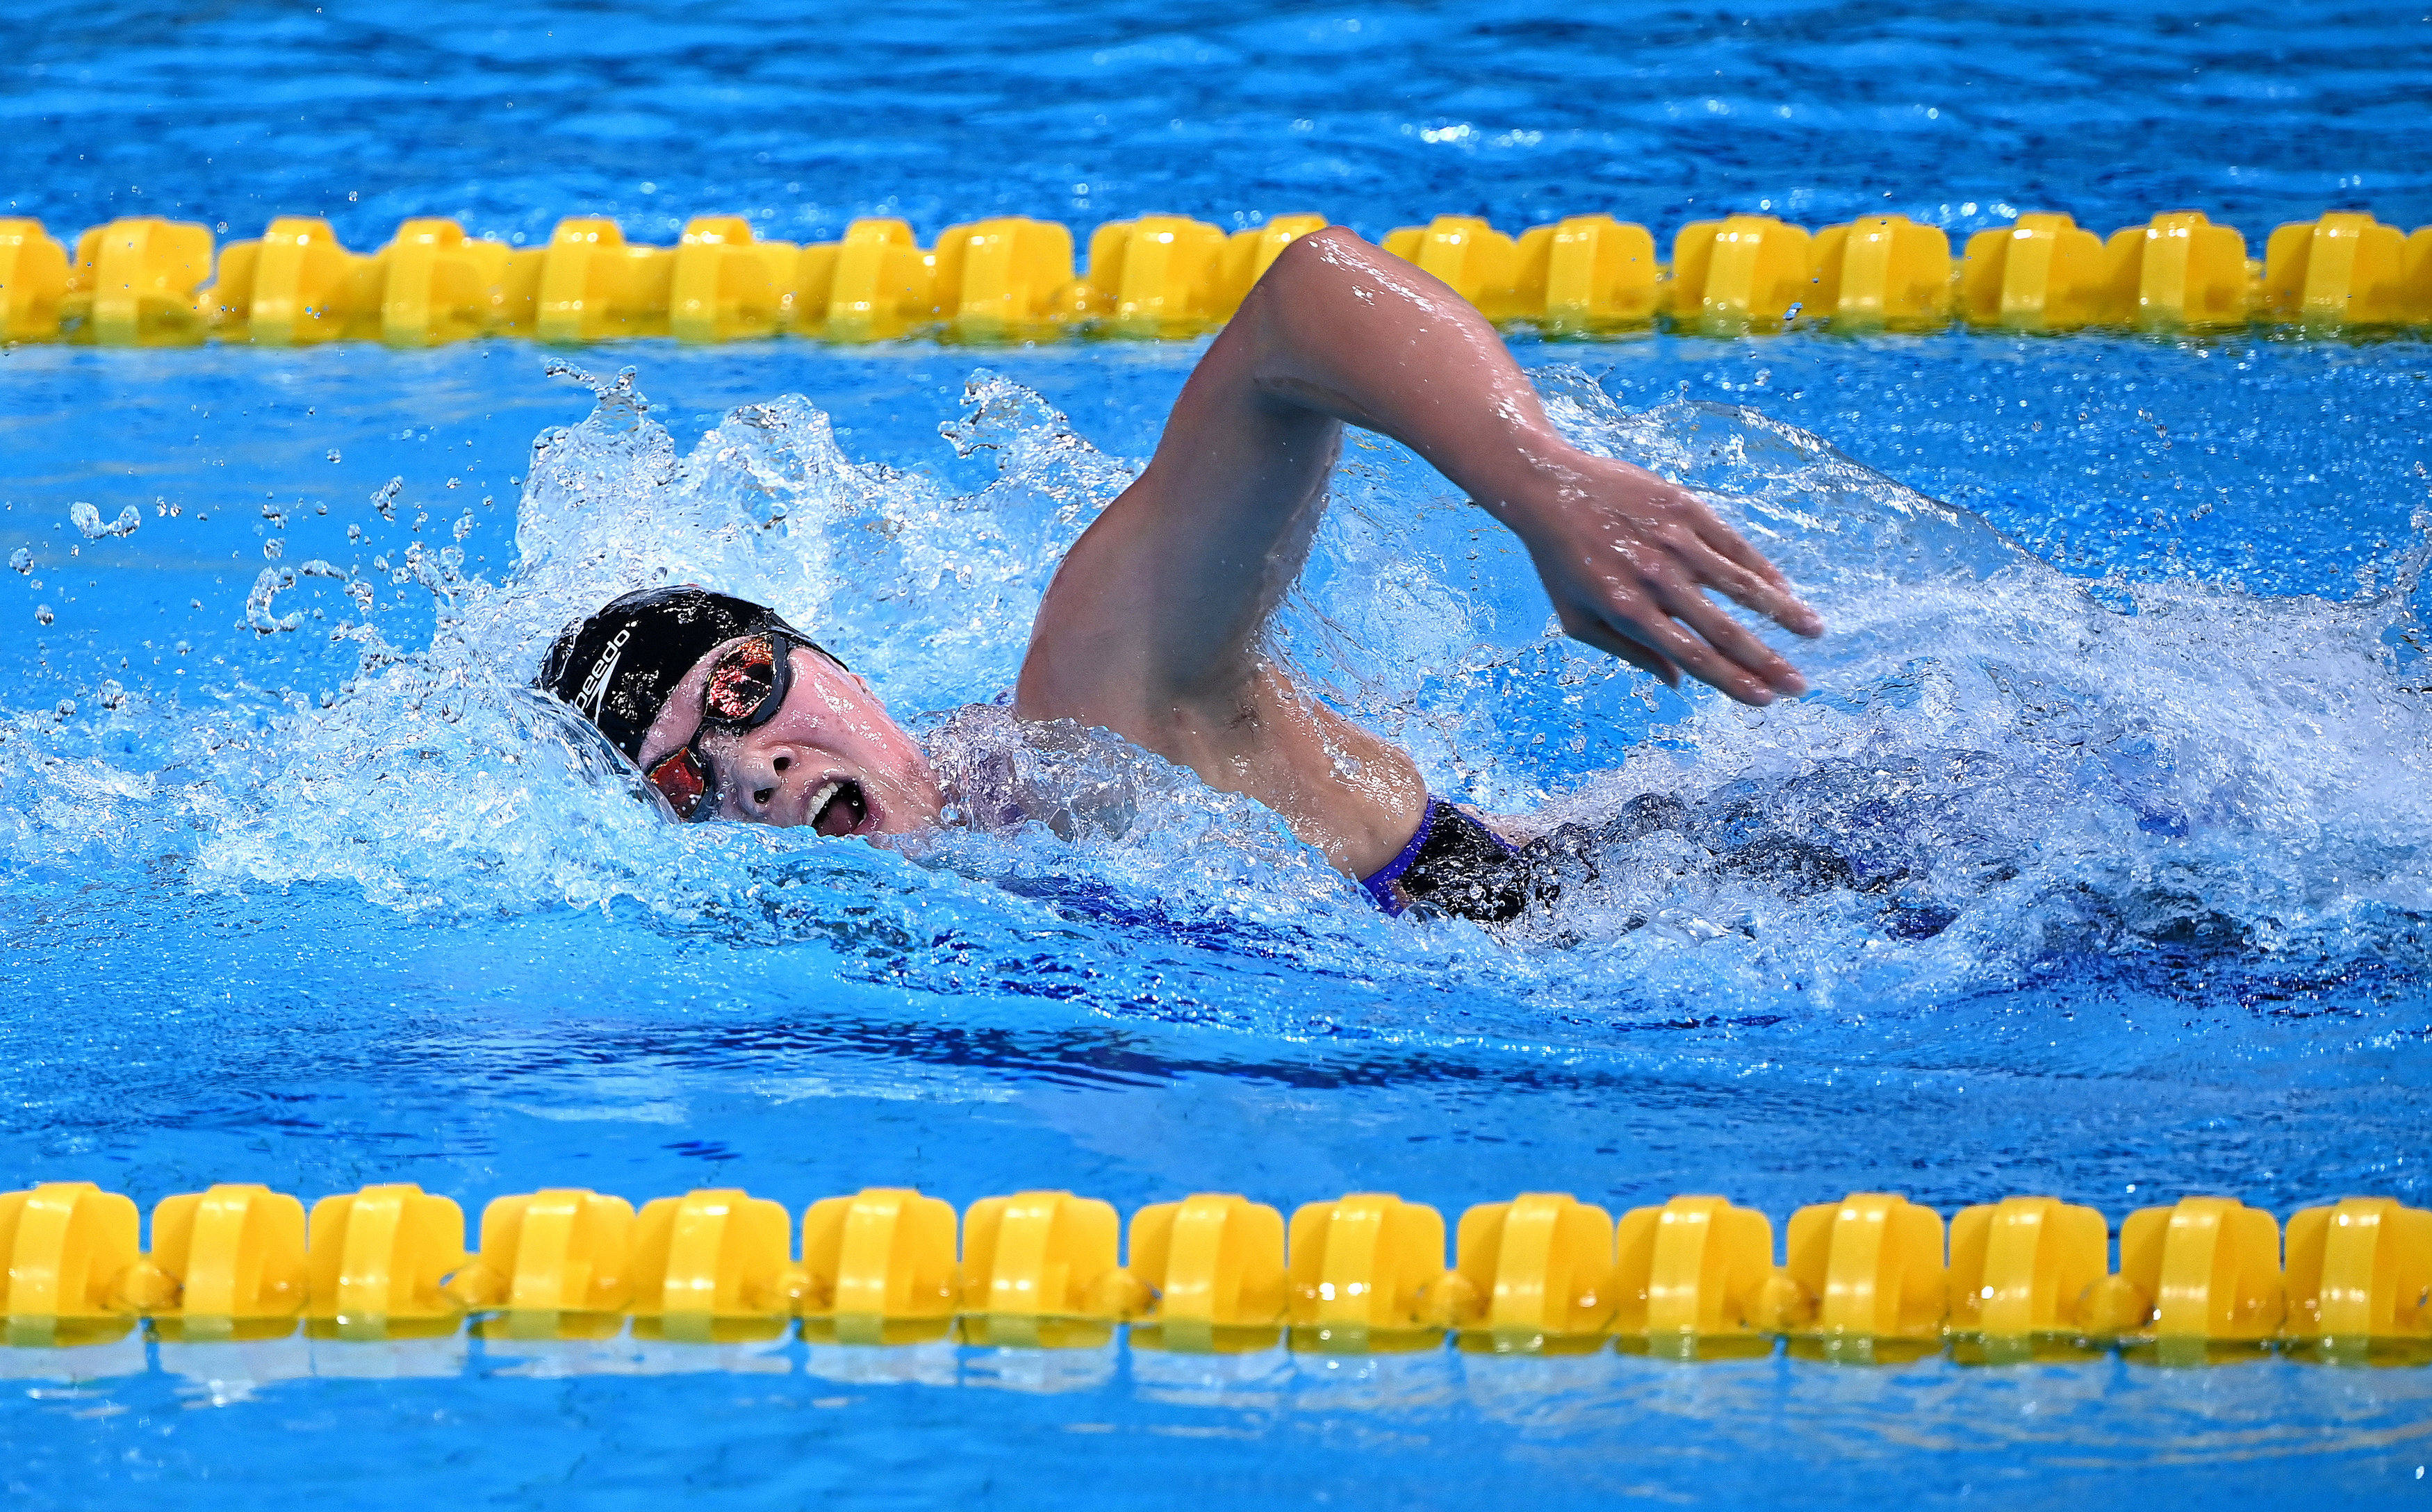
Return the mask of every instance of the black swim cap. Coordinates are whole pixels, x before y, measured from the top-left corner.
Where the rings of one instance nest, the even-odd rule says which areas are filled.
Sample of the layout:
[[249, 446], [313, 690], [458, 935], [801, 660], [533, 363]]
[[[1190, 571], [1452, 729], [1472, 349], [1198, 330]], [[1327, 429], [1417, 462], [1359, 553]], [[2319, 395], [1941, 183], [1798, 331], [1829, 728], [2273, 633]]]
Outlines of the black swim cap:
[[648, 589], [627, 594], [561, 632], [545, 660], [535, 684], [586, 716], [631, 760], [639, 763], [643, 742], [670, 692], [700, 658], [725, 641], [768, 630], [781, 630], [828, 655], [768, 607], [687, 584]]

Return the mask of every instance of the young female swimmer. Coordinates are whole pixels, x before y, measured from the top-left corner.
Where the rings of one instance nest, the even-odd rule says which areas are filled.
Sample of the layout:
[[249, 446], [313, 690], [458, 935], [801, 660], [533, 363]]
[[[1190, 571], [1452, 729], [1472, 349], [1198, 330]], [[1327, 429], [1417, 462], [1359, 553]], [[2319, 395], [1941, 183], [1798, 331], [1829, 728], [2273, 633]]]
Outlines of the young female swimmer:
[[[1178, 397], [1149, 467], [1083, 533], [1059, 566], [1039, 610], [1012, 703], [1017, 718], [1101, 727], [1270, 809], [1390, 913], [1411, 907], [1507, 920], [1545, 891], [1528, 882], [1529, 858], [1467, 812], [1431, 798], [1409, 755], [1304, 694], [1263, 647], [1263, 629], [1308, 557], [1346, 422], [1406, 444], [1523, 541], [1567, 633], [1675, 684], [1684, 672], [1749, 705], [1805, 691], [1800, 675], [1707, 596], [1713, 590], [1806, 637], [1824, 628], [1777, 570], [1694, 496], [1632, 464], [1589, 456], [1563, 443], [1500, 339], [1470, 305], [1435, 278], [1338, 228], [1302, 238], [1285, 249], [1210, 346]], [[622, 597], [560, 635], [538, 680], [636, 762], [678, 816], [813, 826], [825, 834], [896, 834], [939, 824], [946, 801], [931, 764], [860, 678], [765, 608], [693, 587], [652, 589]]]

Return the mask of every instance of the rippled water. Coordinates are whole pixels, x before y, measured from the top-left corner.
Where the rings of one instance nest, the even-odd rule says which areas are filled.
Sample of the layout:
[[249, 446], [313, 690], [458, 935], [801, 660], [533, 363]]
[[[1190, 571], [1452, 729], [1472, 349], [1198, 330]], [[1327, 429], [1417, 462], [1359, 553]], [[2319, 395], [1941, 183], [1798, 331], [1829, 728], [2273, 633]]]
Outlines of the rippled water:
[[[651, 819], [518, 688], [551, 630], [613, 590], [665, 571], [770, 596], [929, 731], [1007, 686], [1055, 556], [1146, 455], [1194, 347], [616, 349], [570, 354], [609, 400], [525, 346], [160, 353], [13, 349], [0, 362], [0, 939], [15, 990], [0, 1024], [9, 1181], [90, 1177], [139, 1200], [247, 1178], [307, 1195], [405, 1179], [464, 1202], [564, 1183], [646, 1197], [718, 1183], [802, 1204], [869, 1184], [909, 1182], [953, 1200], [1058, 1184], [1130, 1206], [1209, 1187], [1286, 1204], [1366, 1187], [1460, 1207], [1548, 1186], [1617, 1206], [1714, 1189], [1774, 1213], [1871, 1186], [1939, 1206], [2043, 1190], [2109, 1211], [2218, 1190], [2281, 1211], [2358, 1191], [2422, 1201], [2432, 809], [2421, 570], [2426, 545], [2425, 345], [1796, 338], [1523, 347], [1574, 436], [1682, 477], [1763, 539], [1834, 625], [1803, 657], [1819, 692], [1762, 714], [1660, 690], [1564, 647], [1518, 553], [1397, 448], [1355, 449], [1283, 647], [1343, 705], [1409, 742], [1439, 788], [1557, 824], [1653, 791], [1680, 800], [1676, 823], [1605, 850], [1558, 910], [1513, 933], [1383, 921], [1257, 812], [1108, 750], [1089, 757], [1147, 815], [1125, 832], [954, 834], [903, 850]], [[1957, 227], [2036, 198], [2101, 226], [2194, 202], [2260, 230], [2339, 201], [2423, 221], [2425, 128], [2399, 60], [2423, 25], [2397, 10], [2002, 18], [1792, 7], [1549, 27], [1490, 10], [905, 12], [839, 24], [437, 8], [412, 27], [343, 8], [158, 19], [105, 8], [40, 12], [2, 85], [23, 206], [60, 227], [141, 206], [239, 222], [324, 212], [363, 244], [405, 213], [455, 210], [501, 234], [604, 207], [642, 233], [744, 202], [800, 235], [896, 199], [924, 227], [992, 208], [1088, 221], [1154, 208], [1251, 216], [1313, 203], [1371, 230], [1440, 209], [1524, 220], [1602, 201], [1642, 220], [1766, 198], [1815, 222], [1878, 197]], [[1211, 1495], [1463, 1504], [1519, 1479], [1545, 1496], [2073, 1504], [2163, 1493], [2382, 1500], [2426, 1461], [2426, 1372], [2082, 1366], [1991, 1370], [1433, 1357], [1350, 1360], [785, 1348], [766, 1357], [289, 1344], [93, 1354], [8, 1353], [5, 1478], [27, 1504], [125, 1504], [193, 1480], [325, 1487], [370, 1503], [897, 1500], [1117, 1498], [1191, 1477]], [[126, 79], [177, 80], [176, 109], [127, 103]]]
[[6, 205], [71, 227], [127, 213], [178, 213], [252, 235], [274, 213], [327, 214], [352, 244], [377, 244], [403, 216], [456, 213], [477, 233], [541, 238], [563, 213], [616, 213], [637, 239], [667, 241], [695, 212], [748, 213], [766, 234], [835, 236], [854, 214], [903, 213], [923, 233], [983, 214], [1023, 213], [1087, 223], [1156, 210], [1225, 221], [1311, 208], [1370, 234], [1434, 212], [1482, 213], [1508, 227], [1600, 209], [1667, 230], [1691, 215], [1766, 209], [1810, 225], [1888, 210], [1968, 230], [2052, 208], [2106, 230], [2171, 208], [2201, 208], [2245, 229], [2255, 253], [2272, 224], [2356, 207], [2411, 227], [2432, 217], [2432, 128], [2421, 109], [2424, 14], [2408, 5], [1857, 5], [1770, 0], [1722, 8], [1467, 5], [906, 4], [858, 13], [694, 5], [343, 4], [195, 8], [20, 0], [1, 117], [14, 127]]

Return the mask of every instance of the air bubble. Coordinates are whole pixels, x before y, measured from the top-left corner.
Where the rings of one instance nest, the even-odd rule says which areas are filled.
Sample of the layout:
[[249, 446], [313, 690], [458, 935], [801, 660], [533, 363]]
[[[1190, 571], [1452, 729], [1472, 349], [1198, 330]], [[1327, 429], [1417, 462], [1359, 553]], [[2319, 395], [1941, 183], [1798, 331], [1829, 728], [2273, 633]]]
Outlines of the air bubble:
[[29, 549], [20, 546], [11, 552], [8, 562], [10, 567], [22, 575], [30, 574], [32, 563], [32, 555]]
[[52, 607], [46, 604], [37, 605], [34, 617], [38, 625], [46, 627], [54, 623], [56, 616]]
[[401, 475], [391, 479], [370, 496], [370, 502], [385, 520], [394, 521], [396, 501], [404, 485]]
[[262, 553], [266, 560], [279, 560], [283, 555], [283, 539], [272, 538], [263, 543]]
[[341, 451], [333, 446], [327, 451], [327, 462], [335, 464], [342, 462]]

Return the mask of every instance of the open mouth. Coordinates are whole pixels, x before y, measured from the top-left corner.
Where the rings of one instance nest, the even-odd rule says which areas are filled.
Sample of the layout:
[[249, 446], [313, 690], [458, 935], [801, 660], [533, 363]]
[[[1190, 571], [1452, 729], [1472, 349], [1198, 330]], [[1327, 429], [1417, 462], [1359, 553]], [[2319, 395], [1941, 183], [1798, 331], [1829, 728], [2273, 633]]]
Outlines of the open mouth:
[[868, 820], [869, 805], [860, 784], [848, 777], [832, 780], [814, 795], [808, 808], [811, 826], [821, 835], [843, 835], [857, 832]]

